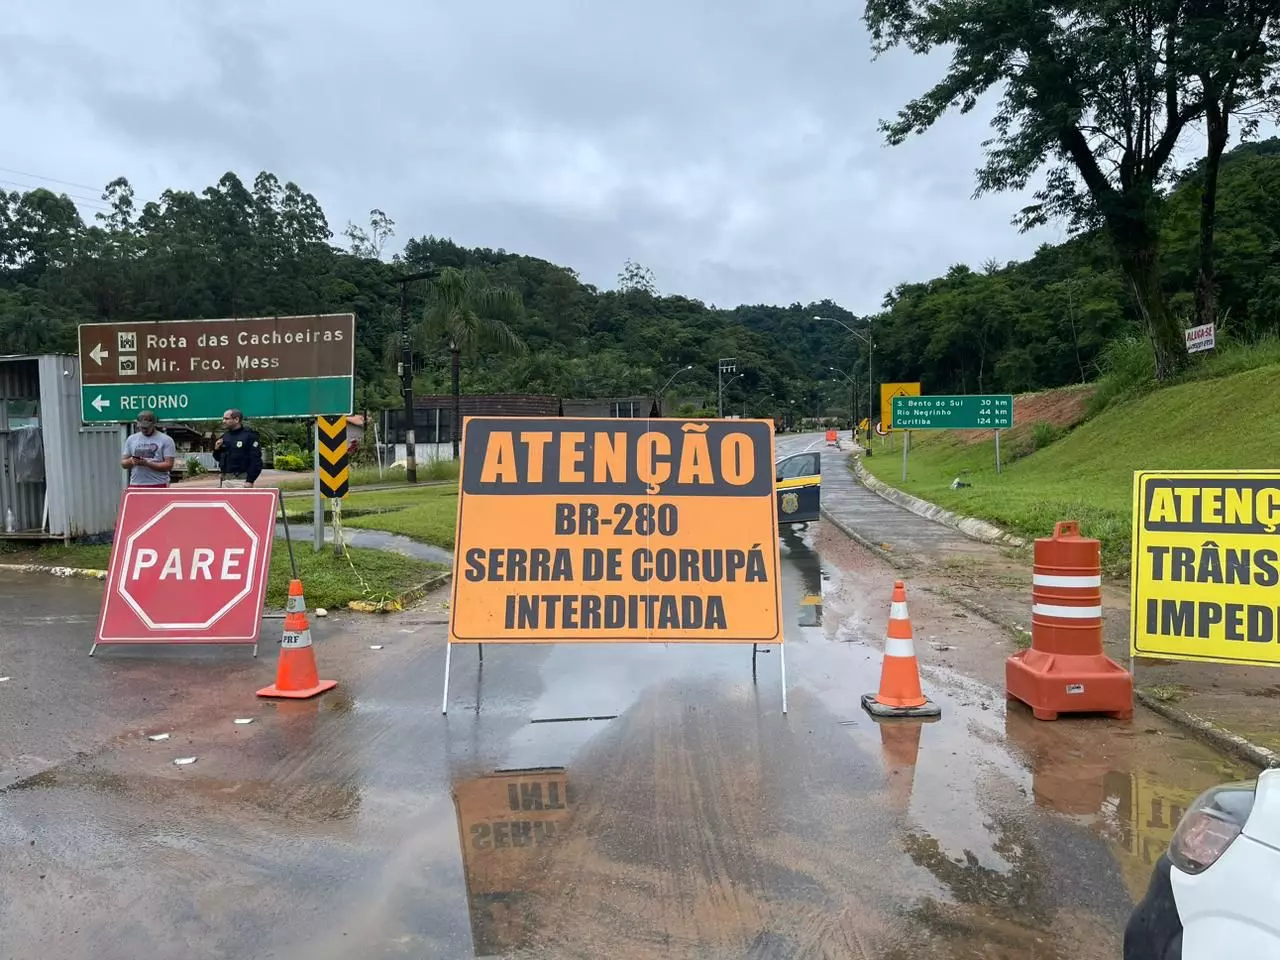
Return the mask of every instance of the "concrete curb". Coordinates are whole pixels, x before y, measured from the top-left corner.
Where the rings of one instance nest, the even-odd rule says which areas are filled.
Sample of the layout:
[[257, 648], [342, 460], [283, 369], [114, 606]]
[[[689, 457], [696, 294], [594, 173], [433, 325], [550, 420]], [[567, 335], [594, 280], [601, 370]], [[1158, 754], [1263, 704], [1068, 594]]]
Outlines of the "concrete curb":
[[882, 498], [926, 519], [956, 529], [970, 538], [984, 543], [1009, 545], [1016, 547], [1026, 546], [1027, 541], [981, 519], [960, 515], [891, 486], [868, 472], [859, 457], [851, 456], [850, 462], [855, 478], [864, 486]]
[[0, 564], [0, 571], [46, 574], [64, 578], [72, 578], [105, 580], [108, 574], [106, 570], [35, 564]]
[[1280, 766], [1280, 754], [1221, 727], [1199, 716], [1177, 708], [1154, 697], [1143, 691], [1135, 689], [1135, 698], [1147, 708], [1189, 731], [1212, 746], [1229, 755], [1263, 769]]
[[362, 600], [353, 600], [348, 603], [348, 608], [357, 612], [368, 613], [386, 613], [403, 611], [406, 607], [419, 601], [429, 593], [448, 583], [452, 577], [452, 570], [442, 573], [401, 593], [389, 601], [378, 603]]

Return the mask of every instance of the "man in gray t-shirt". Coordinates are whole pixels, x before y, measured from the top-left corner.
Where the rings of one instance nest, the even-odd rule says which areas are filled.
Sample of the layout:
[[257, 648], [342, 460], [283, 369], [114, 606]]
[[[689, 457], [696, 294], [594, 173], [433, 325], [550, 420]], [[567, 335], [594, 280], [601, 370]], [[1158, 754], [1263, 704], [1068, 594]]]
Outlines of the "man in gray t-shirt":
[[122, 467], [130, 471], [129, 486], [168, 487], [177, 449], [172, 439], [165, 434], [158, 431], [154, 412], [144, 411], [137, 416], [137, 431], [128, 437], [121, 462]]

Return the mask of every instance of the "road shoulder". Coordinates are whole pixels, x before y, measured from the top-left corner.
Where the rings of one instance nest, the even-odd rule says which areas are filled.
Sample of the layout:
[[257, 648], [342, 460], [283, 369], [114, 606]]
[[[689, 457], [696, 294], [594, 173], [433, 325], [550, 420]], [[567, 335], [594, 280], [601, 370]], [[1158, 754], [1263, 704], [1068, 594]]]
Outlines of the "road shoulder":
[[[880, 495], [860, 481], [856, 455], [850, 453], [847, 448], [823, 450], [823, 515], [832, 525], [935, 593], [943, 595], [1001, 628], [1007, 640], [1000, 659], [1030, 644], [1032, 546], [976, 540], [947, 518], [937, 520]], [[1265, 668], [1140, 659], [1136, 663], [1129, 657], [1129, 592], [1127, 583], [1107, 578], [1103, 586], [1104, 648], [1107, 655], [1134, 673], [1136, 697], [1139, 702], [1229, 754], [1259, 766], [1280, 766], [1280, 732], [1274, 725], [1275, 700], [1280, 697], [1280, 676]]]

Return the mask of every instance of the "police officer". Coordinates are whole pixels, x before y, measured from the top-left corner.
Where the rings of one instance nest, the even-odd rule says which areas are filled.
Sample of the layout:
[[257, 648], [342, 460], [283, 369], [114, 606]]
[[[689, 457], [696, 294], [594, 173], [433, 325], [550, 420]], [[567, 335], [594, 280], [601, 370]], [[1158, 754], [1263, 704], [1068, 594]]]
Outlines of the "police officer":
[[215, 442], [214, 455], [220, 467], [220, 486], [231, 487], [252, 487], [262, 471], [261, 451], [259, 438], [255, 431], [244, 426], [242, 412], [236, 409], [225, 411], [222, 419], [226, 432]]

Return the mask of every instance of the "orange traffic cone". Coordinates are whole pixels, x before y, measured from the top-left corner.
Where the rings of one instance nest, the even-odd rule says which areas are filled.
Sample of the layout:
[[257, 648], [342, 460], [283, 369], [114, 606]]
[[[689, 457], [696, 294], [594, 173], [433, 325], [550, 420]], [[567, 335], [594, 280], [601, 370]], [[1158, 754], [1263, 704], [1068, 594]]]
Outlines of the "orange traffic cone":
[[938, 718], [942, 709], [925, 697], [922, 691], [919, 669], [914, 650], [912, 627], [907, 607], [904, 582], [900, 580], [895, 582], [887, 631], [879, 692], [862, 696], [862, 706], [876, 718], [912, 717]]
[[296, 699], [310, 698], [337, 686], [337, 681], [319, 679], [305, 607], [301, 580], [294, 579], [290, 582], [276, 683], [257, 691], [257, 696]]

